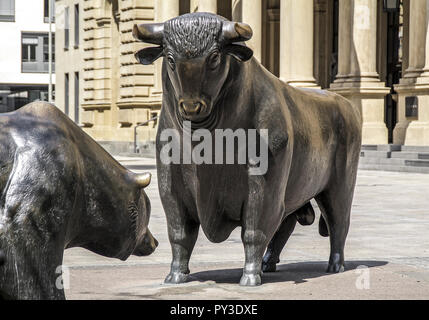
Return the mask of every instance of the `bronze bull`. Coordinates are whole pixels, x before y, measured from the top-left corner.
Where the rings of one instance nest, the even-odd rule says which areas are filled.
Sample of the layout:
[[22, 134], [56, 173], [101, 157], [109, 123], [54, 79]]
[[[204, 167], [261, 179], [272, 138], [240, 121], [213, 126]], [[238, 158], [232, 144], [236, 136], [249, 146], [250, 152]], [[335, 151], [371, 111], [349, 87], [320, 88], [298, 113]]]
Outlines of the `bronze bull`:
[[[252, 56], [253, 51], [242, 43], [252, 37], [252, 30], [247, 24], [231, 22], [219, 16], [207, 13], [191, 13], [160, 23], [134, 25], [134, 35], [138, 40], [157, 45], [137, 51], [136, 58], [143, 64], [150, 64], [163, 56], [163, 100], [157, 139], [157, 155], [159, 190], [166, 215], [173, 258], [170, 273], [165, 280], [168, 284], [185, 282], [190, 271], [188, 266], [200, 226], [210, 241], [223, 242], [235, 228], [241, 227], [245, 254], [245, 263], [240, 285], [261, 285], [261, 271], [274, 271], [281, 252], [297, 221], [306, 224], [314, 222], [314, 212], [309, 200], [315, 199], [321, 209], [320, 234], [330, 237], [331, 249], [327, 272], [341, 272], [344, 267], [344, 247], [347, 236], [361, 144], [362, 120], [360, 110], [343, 97], [327, 91], [295, 88], [281, 81], [269, 72]], [[254, 164], [250, 161], [246, 164], [164, 164], [159, 155], [166, 143], [159, 137], [165, 129], [175, 129], [180, 133], [185, 120], [192, 121], [192, 129], [205, 128], [212, 132], [216, 129], [268, 129], [268, 171], [263, 175], [252, 175], [248, 173]]]

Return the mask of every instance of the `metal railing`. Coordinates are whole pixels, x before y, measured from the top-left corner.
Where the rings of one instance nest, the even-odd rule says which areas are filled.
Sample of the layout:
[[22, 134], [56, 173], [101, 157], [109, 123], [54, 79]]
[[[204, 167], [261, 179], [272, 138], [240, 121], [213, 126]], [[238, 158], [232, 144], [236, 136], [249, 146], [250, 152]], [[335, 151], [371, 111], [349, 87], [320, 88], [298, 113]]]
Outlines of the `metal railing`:
[[158, 118], [158, 116], [155, 116], [150, 119], [142, 123], [137, 124], [134, 128], [134, 153], [138, 153], [137, 150], [138, 149], [137, 144], [137, 128], [143, 126], [147, 125], [148, 123], [152, 121], [156, 121]]

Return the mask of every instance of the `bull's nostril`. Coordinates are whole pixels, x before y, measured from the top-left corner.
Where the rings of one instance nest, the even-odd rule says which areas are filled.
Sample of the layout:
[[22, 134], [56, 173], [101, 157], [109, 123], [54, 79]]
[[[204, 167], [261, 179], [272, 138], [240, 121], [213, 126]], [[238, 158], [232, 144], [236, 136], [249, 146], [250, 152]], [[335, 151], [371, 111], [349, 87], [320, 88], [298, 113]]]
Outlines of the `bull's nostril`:
[[195, 116], [199, 116], [203, 111], [204, 113], [205, 104], [201, 101], [190, 101], [184, 100], [179, 102], [179, 110], [181, 114], [187, 117]]

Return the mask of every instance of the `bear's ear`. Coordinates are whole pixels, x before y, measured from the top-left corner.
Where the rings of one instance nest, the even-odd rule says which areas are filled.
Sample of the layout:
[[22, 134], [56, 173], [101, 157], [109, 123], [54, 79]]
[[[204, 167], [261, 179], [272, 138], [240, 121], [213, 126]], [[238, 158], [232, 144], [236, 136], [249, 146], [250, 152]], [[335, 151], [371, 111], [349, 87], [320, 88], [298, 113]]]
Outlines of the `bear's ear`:
[[226, 45], [224, 49], [226, 54], [228, 54], [232, 56], [236, 59], [241, 62], [243, 62], [247, 61], [252, 58], [253, 54], [253, 50], [248, 47], [244, 45], [234, 44], [228, 44], [230, 45]]
[[151, 64], [163, 55], [163, 48], [160, 46], [156, 47], [149, 47], [141, 50], [135, 53], [135, 57], [139, 63], [144, 64], [142, 65], [147, 65]]
[[147, 172], [145, 173], [136, 175], [135, 178], [135, 180], [137, 184], [140, 188], [145, 188], [150, 184], [151, 180], [151, 173]]

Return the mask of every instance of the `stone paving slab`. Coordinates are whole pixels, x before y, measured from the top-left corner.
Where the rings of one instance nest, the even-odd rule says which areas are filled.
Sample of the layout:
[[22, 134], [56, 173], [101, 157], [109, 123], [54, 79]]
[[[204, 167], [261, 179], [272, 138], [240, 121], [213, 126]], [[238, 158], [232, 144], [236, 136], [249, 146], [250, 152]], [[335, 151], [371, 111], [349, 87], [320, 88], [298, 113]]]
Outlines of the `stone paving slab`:
[[[235, 300], [240, 299], [250, 300], [303, 299], [318, 299], [322, 300], [333, 299], [429, 299], [429, 278], [423, 279], [419, 276], [420, 271], [413, 267], [406, 266], [379, 261], [348, 261], [348, 268], [344, 273], [331, 275], [324, 272], [326, 266], [326, 262], [291, 262], [280, 265], [278, 272], [263, 275], [263, 285], [255, 288], [249, 288], [241, 287], [237, 284], [241, 275], [241, 264], [236, 262], [225, 264], [204, 264], [194, 265], [191, 281], [185, 284], [176, 286], [163, 284], [161, 275], [166, 274], [169, 269], [168, 265], [98, 267], [87, 269], [71, 269], [71, 280], [72, 286], [67, 295], [69, 299], [143, 299], [147, 300], [162, 299], [186, 300], [190, 299], [203, 300], [208, 299], [212, 300], [221, 299]], [[355, 268], [361, 265], [368, 265], [369, 280], [367, 288], [360, 280], [362, 273]]]
[[[278, 273], [263, 275], [263, 285], [258, 288], [243, 288], [238, 285], [244, 258], [239, 229], [235, 230], [227, 241], [220, 244], [209, 243], [201, 231], [191, 261], [191, 282], [178, 286], [164, 285], [163, 280], [168, 273], [171, 256], [164, 213], [159, 197], [154, 159], [122, 158], [117, 159], [136, 172], [149, 171], [153, 174], [152, 184], [146, 189], [152, 204], [151, 231], [161, 243], [155, 253], [148, 257], [132, 257], [125, 262], [102, 257], [80, 248], [68, 249], [65, 254], [64, 264], [71, 268], [70, 289], [65, 291], [68, 299], [429, 299], [429, 176], [424, 174], [371, 171], [359, 171], [349, 234], [345, 250], [347, 269], [343, 274], [330, 275], [325, 273], [329, 252], [329, 239], [318, 236], [317, 223], [307, 227], [298, 226], [282, 254]], [[366, 280], [369, 273], [369, 290], [361, 283], [368, 284]], [[364, 266], [368, 269], [355, 269]], [[320, 214], [316, 207], [316, 215]]]

